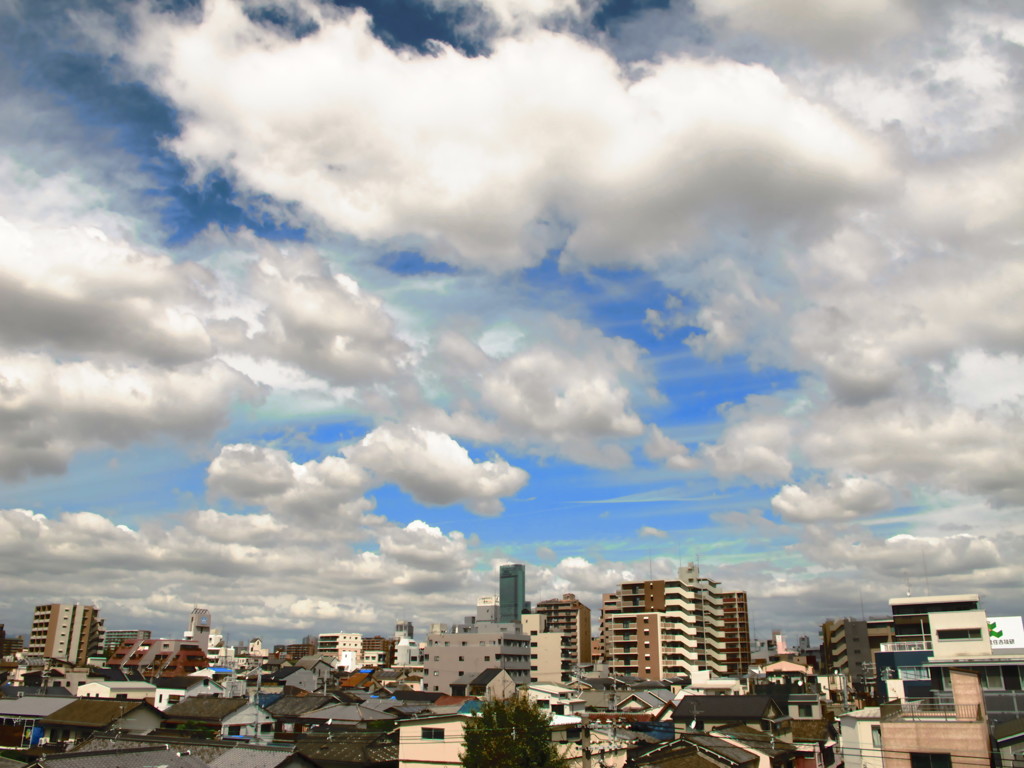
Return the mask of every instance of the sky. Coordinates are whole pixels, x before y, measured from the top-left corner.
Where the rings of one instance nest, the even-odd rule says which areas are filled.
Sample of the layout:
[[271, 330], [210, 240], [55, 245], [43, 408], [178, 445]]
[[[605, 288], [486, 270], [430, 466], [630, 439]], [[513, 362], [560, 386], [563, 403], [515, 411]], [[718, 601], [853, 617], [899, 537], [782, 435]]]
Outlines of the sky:
[[28, 631], [33, 605], [51, 601], [96, 603], [108, 626], [179, 636], [194, 605], [206, 606], [229, 641], [289, 642], [319, 631], [390, 632], [396, 620], [455, 623], [496, 590], [499, 564], [525, 562], [530, 601], [574, 593], [598, 614], [601, 595], [627, 580], [669, 577], [691, 560], [726, 589], [748, 591], [754, 634], [811, 635], [825, 617], [885, 614], [891, 596], [979, 592], [990, 615], [1020, 615], [1024, 562], [1024, 16], [1018, 2], [948, 0], [374, 0], [366, 5], [322, 0], [0, 0], [0, 620], [11, 633]]

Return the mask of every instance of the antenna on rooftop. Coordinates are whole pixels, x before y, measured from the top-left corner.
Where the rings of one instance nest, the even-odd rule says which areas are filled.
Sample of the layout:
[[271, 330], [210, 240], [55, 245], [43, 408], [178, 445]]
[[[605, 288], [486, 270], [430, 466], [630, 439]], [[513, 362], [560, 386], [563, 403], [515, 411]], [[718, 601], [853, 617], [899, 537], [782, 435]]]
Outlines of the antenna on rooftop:
[[862, 621], [866, 619], [863, 597], [863, 592], [862, 587], [860, 590], [859, 588], [860, 604], [862, 616]]
[[911, 585], [911, 581], [909, 573], [905, 568], [903, 571], [903, 573], [906, 579], [906, 596], [911, 598], [912, 594]]

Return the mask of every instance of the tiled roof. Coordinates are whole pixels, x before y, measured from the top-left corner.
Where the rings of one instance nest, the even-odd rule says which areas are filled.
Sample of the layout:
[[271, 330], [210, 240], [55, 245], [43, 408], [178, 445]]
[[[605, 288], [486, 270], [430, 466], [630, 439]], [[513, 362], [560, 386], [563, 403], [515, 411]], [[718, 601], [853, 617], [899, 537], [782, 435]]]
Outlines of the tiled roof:
[[164, 711], [164, 719], [169, 720], [175, 720], [220, 721], [248, 704], [248, 700], [243, 697], [189, 697], [173, 705]]
[[307, 696], [282, 696], [267, 707], [267, 711], [276, 717], [296, 717], [337, 702], [335, 697], [328, 695], [309, 695]]
[[314, 765], [308, 759], [301, 755], [293, 755], [291, 747], [281, 749], [273, 748], [257, 748], [245, 746], [238, 746], [225, 752], [209, 763], [210, 768], [276, 768], [284, 764], [297, 761], [310, 766]]
[[367, 732], [344, 732], [331, 734], [331, 740], [313, 739], [300, 741], [296, 747], [296, 752], [306, 756], [321, 766], [350, 765], [372, 766], [376, 765], [397, 764], [399, 751], [397, 733], [381, 734]]
[[181, 753], [175, 750], [147, 748], [138, 749], [80, 752], [48, 755], [41, 762], [42, 766], [57, 768], [151, 768], [156, 765], [162, 768], [208, 768], [208, 764], [197, 756]]
[[687, 696], [679, 701], [672, 713], [672, 720], [691, 720], [695, 718], [701, 720], [747, 720], [762, 718], [770, 708], [773, 702], [770, 696]]
[[94, 698], [82, 698], [74, 700], [39, 721], [43, 725], [63, 725], [105, 728], [121, 718], [139, 708], [147, 708], [158, 714], [157, 711], [144, 702]]

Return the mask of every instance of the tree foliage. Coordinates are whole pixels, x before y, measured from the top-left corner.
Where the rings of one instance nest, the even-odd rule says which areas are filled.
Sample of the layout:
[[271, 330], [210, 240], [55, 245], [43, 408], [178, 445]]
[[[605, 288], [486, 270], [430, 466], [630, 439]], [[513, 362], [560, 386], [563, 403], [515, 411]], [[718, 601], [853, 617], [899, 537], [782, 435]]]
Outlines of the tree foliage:
[[491, 700], [484, 702], [481, 711], [466, 724], [464, 733], [465, 747], [460, 757], [464, 768], [567, 768], [567, 764], [551, 741], [550, 717], [525, 695], [521, 694], [505, 700]]

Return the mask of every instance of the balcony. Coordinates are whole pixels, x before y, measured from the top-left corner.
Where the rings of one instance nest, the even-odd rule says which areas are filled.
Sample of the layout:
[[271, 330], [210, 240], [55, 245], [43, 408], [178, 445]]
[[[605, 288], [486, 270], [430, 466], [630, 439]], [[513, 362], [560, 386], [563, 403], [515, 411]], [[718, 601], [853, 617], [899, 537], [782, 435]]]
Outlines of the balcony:
[[895, 701], [881, 705], [881, 721], [886, 722], [902, 721], [925, 722], [982, 722], [981, 706], [977, 704], [956, 704], [948, 700], [940, 699], [925, 699], [903, 702]]
[[930, 641], [922, 640], [917, 641], [885, 643], [880, 645], [880, 652], [932, 651], [932, 645]]

